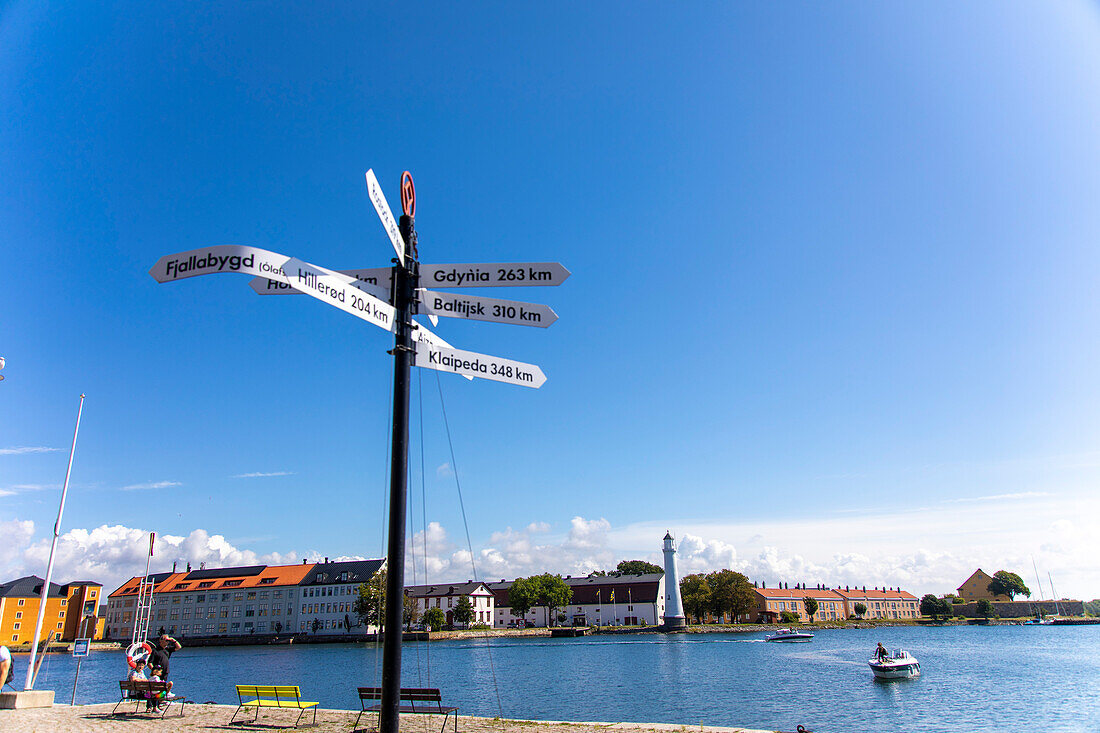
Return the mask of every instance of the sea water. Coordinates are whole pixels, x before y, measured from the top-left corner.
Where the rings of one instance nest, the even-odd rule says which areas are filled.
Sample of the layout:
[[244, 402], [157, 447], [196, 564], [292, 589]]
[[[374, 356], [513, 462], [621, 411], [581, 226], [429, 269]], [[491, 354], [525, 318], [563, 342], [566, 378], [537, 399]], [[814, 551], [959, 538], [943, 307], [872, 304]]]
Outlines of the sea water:
[[[462, 714], [548, 720], [653, 722], [793, 730], [800, 724], [817, 733], [972, 731], [976, 733], [1034, 728], [1043, 731], [1100, 731], [1100, 626], [959, 626], [820, 630], [812, 642], [801, 644], [764, 643], [762, 633], [636, 634], [562, 638], [479, 638], [403, 645], [403, 685], [441, 688], [445, 703], [458, 706]], [[233, 684], [299, 684], [305, 699], [319, 701], [324, 708], [359, 709], [356, 686], [379, 686], [382, 658], [379, 647], [357, 643], [277, 646], [184, 648], [172, 656], [171, 675], [178, 693], [198, 702], [236, 703]], [[123, 653], [95, 651], [82, 663], [77, 702], [117, 701], [119, 681], [127, 672]], [[920, 660], [922, 675], [910, 680], [875, 682], [866, 663], [879, 641], [890, 649], [905, 648]], [[44, 664], [36, 687], [56, 690], [58, 703], [71, 699], [75, 662], [69, 655], [50, 654]], [[25, 670], [27, 654], [15, 655], [18, 669]]]

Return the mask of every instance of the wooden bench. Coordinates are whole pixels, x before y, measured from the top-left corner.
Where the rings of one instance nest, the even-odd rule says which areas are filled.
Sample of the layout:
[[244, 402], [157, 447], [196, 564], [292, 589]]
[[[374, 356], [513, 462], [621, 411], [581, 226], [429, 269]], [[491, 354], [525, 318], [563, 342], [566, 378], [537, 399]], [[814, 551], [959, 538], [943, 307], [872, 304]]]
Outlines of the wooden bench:
[[[447, 718], [454, 713], [454, 732], [458, 733], [457, 727], [458, 707], [446, 707], [442, 706], [440, 689], [434, 688], [401, 688], [399, 696], [399, 712], [415, 714], [439, 714], [444, 716], [441, 729], [441, 733], [445, 730]], [[358, 687], [358, 692], [361, 703], [361, 711], [355, 720], [354, 728], [357, 729], [362, 715], [371, 712], [380, 713], [381, 709], [382, 689], [375, 687]], [[371, 701], [380, 701], [374, 704], [368, 705]]]
[[111, 711], [114, 716], [119, 706], [128, 702], [134, 702], [136, 706], [133, 714], [139, 713], [138, 709], [143, 702], [146, 706], [146, 712], [156, 711], [156, 706], [163, 704], [161, 718], [165, 716], [171, 704], [178, 703], [181, 717], [184, 713], [184, 709], [187, 699], [182, 697], [167, 697], [167, 682], [163, 681], [141, 680], [123, 680], [119, 682], [121, 699]]
[[260, 708], [299, 709], [300, 713], [295, 722], [296, 728], [306, 711], [313, 708], [313, 721], [310, 725], [316, 725], [316, 714], [318, 702], [302, 701], [299, 686], [293, 685], [235, 685], [239, 700], [239, 705], [229, 723], [234, 724], [235, 715], [243, 709], [250, 708], [255, 708], [254, 723], [258, 718]]

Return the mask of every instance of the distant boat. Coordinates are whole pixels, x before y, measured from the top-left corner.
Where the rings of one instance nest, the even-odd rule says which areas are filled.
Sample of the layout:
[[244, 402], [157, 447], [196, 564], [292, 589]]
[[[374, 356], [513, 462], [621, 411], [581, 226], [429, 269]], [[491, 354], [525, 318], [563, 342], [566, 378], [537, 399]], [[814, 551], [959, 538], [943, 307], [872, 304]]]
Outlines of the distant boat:
[[899, 649], [884, 658], [873, 657], [868, 663], [876, 679], [889, 680], [911, 678], [920, 675], [920, 662], [906, 651]]
[[783, 629], [779, 629], [765, 637], [765, 641], [772, 642], [809, 642], [813, 640], [814, 634], [809, 632], [801, 631], [797, 631], [787, 628]]

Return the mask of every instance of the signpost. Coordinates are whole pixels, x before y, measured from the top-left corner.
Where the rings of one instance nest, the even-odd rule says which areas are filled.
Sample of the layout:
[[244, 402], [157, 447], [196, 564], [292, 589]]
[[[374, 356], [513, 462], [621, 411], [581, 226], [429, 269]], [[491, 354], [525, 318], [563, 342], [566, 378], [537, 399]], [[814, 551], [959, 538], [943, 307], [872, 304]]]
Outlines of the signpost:
[[467, 264], [421, 265], [421, 279], [426, 286], [439, 288], [474, 287], [558, 286], [572, 274], [559, 263], [478, 263]]
[[419, 304], [418, 309], [420, 313], [438, 316], [547, 328], [558, 319], [557, 314], [549, 307], [545, 305], [462, 294], [419, 289], [417, 293]]
[[[393, 267], [335, 271], [292, 257], [254, 247], [235, 245], [214, 246], [162, 257], [149, 272], [160, 283], [208, 274], [237, 273], [253, 275], [250, 285], [258, 294], [304, 293], [395, 334], [393, 402], [387, 560], [387, 597], [403, 597], [409, 414], [409, 375], [413, 366], [534, 388], [540, 388], [547, 378], [537, 365], [457, 349], [412, 318], [417, 312], [427, 315], [435, 325], [438, 316], [547, 328], [558, 319], [549, 306], [478, 296], [437, 292], [422, 288], [421, 284], [435, 288], [557, 286], [571, 274], [560, 263], [500, 263], [420, 265], [414, 219], [416, 210], [415, 189], [411, 174], [406, 171], [401, 180], [402, 217], [396, 222], [372, 169], [366, 172], [368, 196], [397, 255]], [[380, 733], [399, 733], [402, 603], [386, 603], [383, 642], [382, 689], [379, 722]]]
[[73, 641], [72, 656], [77, 659], [74, 681], [71, 705], [75, 705], [77, 686], [79, 678], [80, 666], [83, 658], [89, 656], [90, 646], [90, 639], [86, 638], [80, 638]]

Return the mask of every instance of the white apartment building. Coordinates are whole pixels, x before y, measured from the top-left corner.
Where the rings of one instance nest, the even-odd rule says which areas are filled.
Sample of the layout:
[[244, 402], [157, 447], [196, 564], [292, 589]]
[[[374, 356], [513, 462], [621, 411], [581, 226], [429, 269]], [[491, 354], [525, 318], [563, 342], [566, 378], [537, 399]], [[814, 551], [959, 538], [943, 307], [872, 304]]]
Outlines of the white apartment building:
[[463, 583], [408, 586], [405, 590], [406, 595], [416, 600], [418, 616], [422, 617], [429, 608], [440, 608], [445, 614], [447, 627], [456, 625], [453, 612], [460, 598], [469, 597], [474, 614], [470, 625], [492, 625], [494, 616], [494, 594], [485, 583], [469, 580]]

